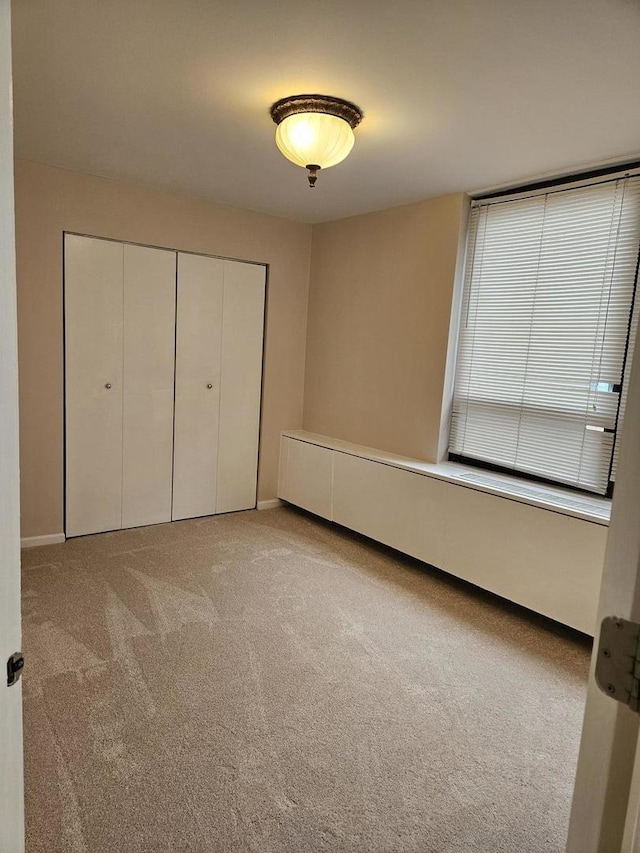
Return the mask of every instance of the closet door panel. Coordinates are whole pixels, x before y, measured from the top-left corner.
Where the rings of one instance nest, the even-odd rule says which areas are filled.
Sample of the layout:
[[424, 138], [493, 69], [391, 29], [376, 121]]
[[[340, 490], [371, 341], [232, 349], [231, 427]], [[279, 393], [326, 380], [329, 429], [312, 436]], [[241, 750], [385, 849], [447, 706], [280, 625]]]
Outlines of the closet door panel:
[[178, 258], [174, 462], [172, 519], [180, 519], [215, 514], [216, 506], [220, 381], [220, 350], [221, 346], [224, 262], [213, 258], [179, 253]]
[[120, 243], [65, 234], [65, 408], [66, 430], [66, 508], [65, 531], [68, 537], [121, 528], [122, 502], [123, 309], [123, 247]]
[[218, 446], [217, 513], [253, 508], [256, 504], [257, 472], [262, 366], [265, 287], [265, 266], [229, 261], [224, 261], [224, 291], [221, 363], [220, 424]]
[[124, 351], [122, 527], [132, 527], [171, 521], [172, 489], [175, 322], [176, 280], [176, 252], [125, 244], [124, 249]]

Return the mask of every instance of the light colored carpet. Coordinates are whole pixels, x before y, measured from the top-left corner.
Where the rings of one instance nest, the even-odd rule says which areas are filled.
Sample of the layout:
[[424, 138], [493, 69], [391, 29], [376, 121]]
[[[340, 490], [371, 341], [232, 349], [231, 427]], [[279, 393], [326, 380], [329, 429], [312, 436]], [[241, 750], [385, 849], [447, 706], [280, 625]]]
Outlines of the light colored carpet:
[[282, 853], [560, 853], [564, 847], [588, 666], [587, 643], [553, 630], [540, 621], [378, 546], [286, 507], [263, 512], [249, 512], [93, 536], [24, 552], [25, 725], [28, 853]]

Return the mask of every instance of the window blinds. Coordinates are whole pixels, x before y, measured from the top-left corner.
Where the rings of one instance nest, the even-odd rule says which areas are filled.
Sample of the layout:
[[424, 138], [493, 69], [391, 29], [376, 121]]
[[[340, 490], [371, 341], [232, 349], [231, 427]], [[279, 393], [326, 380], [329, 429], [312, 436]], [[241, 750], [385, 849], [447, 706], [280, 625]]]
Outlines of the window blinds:
[[532, 196], [473, 202], [470, 219], [450, 437], [450, 452], [604, 494], [611, 479], [616, 425], [623, 382], [623, 373], [634, 295], [640, 237], [640, 176], [625, 176], [585, 186], [552, 189]]

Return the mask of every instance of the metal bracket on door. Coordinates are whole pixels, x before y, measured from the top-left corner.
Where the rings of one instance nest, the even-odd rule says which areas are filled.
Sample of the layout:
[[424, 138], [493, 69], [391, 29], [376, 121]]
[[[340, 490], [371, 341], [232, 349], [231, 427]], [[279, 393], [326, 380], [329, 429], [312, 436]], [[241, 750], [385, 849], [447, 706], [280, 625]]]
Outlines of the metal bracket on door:
[[612, 698], [626, 705], [636, 712], [640, 712], [640, 624], [619, 617], [607, 617], [602, 621], [595, 671], [595, 677], [599, 689]]
[[22, 652], [16, 652], [11, 655], [7, 661], [7, 685], [10, 686], [14, 685], [19, 679], [22, 673], [24, 666], [24, 656]]

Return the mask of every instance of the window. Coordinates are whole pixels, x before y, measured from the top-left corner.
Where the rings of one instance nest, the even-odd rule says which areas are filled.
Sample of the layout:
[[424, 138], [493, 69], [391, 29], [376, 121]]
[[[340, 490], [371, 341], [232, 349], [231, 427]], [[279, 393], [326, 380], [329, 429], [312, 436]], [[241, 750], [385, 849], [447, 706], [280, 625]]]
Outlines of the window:
[[484, 463], [605, 495], [615, 477], [616, 435], [622, 420], [634, 327], [637, 323], [634, 301], [640, 239], [640, 174], [629, 174], [550, 188], [545, 190], [473, 201], [469, 229], [449, 447], [451, 458]]

